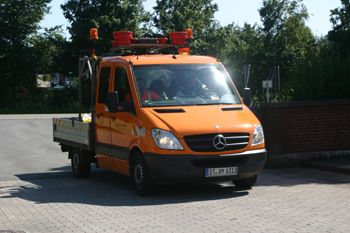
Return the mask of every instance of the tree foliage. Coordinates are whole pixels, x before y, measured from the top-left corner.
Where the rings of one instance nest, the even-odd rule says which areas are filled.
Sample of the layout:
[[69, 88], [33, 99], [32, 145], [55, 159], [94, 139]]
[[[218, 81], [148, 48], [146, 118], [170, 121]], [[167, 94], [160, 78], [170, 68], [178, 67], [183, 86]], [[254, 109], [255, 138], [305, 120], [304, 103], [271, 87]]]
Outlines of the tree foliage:
[[350, 99], [350, 93], [347, 88], [350, 84], [350, 66], [348, 65], [350, 61], [350, 57], [345, 58], [341, 58], [339, 47], [337, 44], [330, 42], [323, 38], [317, 42], [317, 45], [310, 49], [306, 59], [297, 61], [295, 71], [291, 74], [290, 81], [291, 92], [289, 94], [292, 100], [296, 101], [307, 100], [347, 99]]
[[0, 29], [1, 33], [0, 42], [0, 77], [2, 81], [2, 84], [0, 88], [0, 96], [2, 101], [0, 101], [0, 107], [4, 107], [7, 105], [15, 106], [16, 103], [17, 93], [21, 88], [24, 83], [30, 79], [34, 80], [35, 74], [29, 72], [31, 59], [33, 59], [32, 49], [32, 45], [29, 41], [31, 35], [39, 29], [39, 23], [43, 18], [45, 13], [49, 11], [47, 4], [51, 1], [49, 0], [0, 0]]
[[349, 56], [350, 54], [350, 43], [349, 45], [350, 37], [350, 1], [348, 0], [341, 0], [342, 6], [341, 8], [338, 8], [331, 10], [331, 16], [330, 20], [333, 26], [333, 29], [329, 32], [328, 36], [330, 41], [333, 41], [339, 44], [341, 50], [341, 54], [343, 58]]
[[[281, 82], [283, 92], [288, 92], [290, 87], [288, 86], [289, 78], [295, 70], [295, 65], [297, 61], [302, 60], [306, 58], [307, 48], [315, 43], [315, 38], [308, 27], [304, 24], [309, 17], [306, 7], [302, 4], [302, 0], [264, 0], [263, 5], [259, 10], [260, 16], [264, 26], [262, 28], [264, 45], [260, 54], [260, 60], [259, 64], [266, 69], [262, 69], [264, 76], [262, 79], [267, 79], [269, 67], [280, 66]], [[278, 99], [283, 99], [284, 95], [280, 95]]]
[[214, 13], [219, 10], [217, 4], [213, 4], [211, 0], [156, 0], [157, 5], [155, 8], [154, 6], [155, 14], [153, 17], [154, 25], [157, 31], [161, 34], [167, 36], [169, 32], [179, 31], [183, 31], [187, 28], [192, 28], [196, 36], [201, 36], [204, 32], [214, 21]]
[[89, 39], [89, 30], [92, 28], [98, 28], [99, 39], [96, 43], [96, 48], [99, 53], [104, 53], [113, 47], [110, 41], [114, 40], [113, 35], [113, 31], [131, 31], [134, 33], [134, 37], [140, 37], [143, 32], [141, 26], [149, 20], [149, 13], [146, 13], [142, 4], [144, 0], [119, 0], [115, 1], [95, 0], [69, 0], [61, 6], [64, 15], [71, 24], [68, 28], [71, 35], [71, 42], [68, 44], [65, 55], [67, 60], [64, 67], [68, 67], [67, 72], [73, 71], [75, 74], [78, 62], [78, 58], [84, 55], [91, 55], [92, 43]]
[[316, 44], [308, 46], [306, 55], [304, 59], [298, 59], [294, 71], [290, 76], [290, 95], [293, 100], [313, 100], [336, 99], [350, 99], [350, 93], [347, 88], [350, 84], [350, 66], [348, 65], [350, 61], [350, 47], [348, 42], [350, 38], [349, 30], [350, 22], [350, 7], [349, 0], [341, 0], [342, 7], [336, 9], [330, 10], [331, 14], [330, 20], [333, 25], [333, 29], [328, 33], [328, 37], [323, 37], [318, 39]]
[[221, 35], [221, 25], [214, 19], [214, 15], [218, 10], [217, 4], [213, 4], [211, 0], [156, 0], [157, 6], [154, 7], [153, 21], [153, 25], [155, 29], [153, 36], [157, 36], [168, 37], [169, 32], [180, 31], [186, 31], [184, 30], [190, 27], [193, 31], [194, 38], [191, 42], [191, 52], [194, 54], [209, 54], [202, 52], [216, 51], [215, 46], [216, 48], [220, 47], [220, 42], [216, 41], [218, 45], [212, 44], [211, 48], [207, 47], [212, 39], [217, 38], [220, 33]]
[[[157, 0], [153, 15], [145, 11], [143, 5], [144, 0], [118, 0], [114, 1], [94, 0], [67, 0], [61, 6], [64, 15], [70, 23], [69, 30], [71, 37], [68, 41], [63, 35], [60, 27], [48, 29], [40, 33], [38, 24], [49, 10], [48, 6], [49, 0], [0, 0], [0, 29], [2, 33], [0, 37], [0, 77], [2, 81], [0, 88], [0, 108], [17, 105], [26, 102], [26, 106], [39, 106], [37, 97], [41, 90], [35, 89], [34, 77], [35, 73], [59, 73], [66, 75], [72, 72], [77, 76], [78, 58], [84, 55], [91, 55], [92, 42], [89, 38], [89, 28], [98, 28], [99, 39], [96, 43], [97, 55], [105, 54], [110, 49], [114, 31], [132, 31], [135, 37], [150, 37], [161, 36], [168, 37], [168, 32], [181, 31], [192, 27], [194, 38], [191, 42], [192, 54], [210, 55], [219, 58], [225, 65], [239, 90], [244, 86], [243, 65], [251, 64], [251, 68], [249, 85], [257, 103], [261, 102], [264, 98], [260, 82], [267, 79], [271, 67], [280, 66], [281, 90], [274, 100], [301, 100], [350, 98], [346, 88], [350, 83], [349, 71], [350, 51], [350, 0], [341, 0], [342, 7], [331, 10], [330, 20], [333, 26], [327, 37], [317, 38], [305, 24], [309, 17], [308, 12], [302, 0], [262, 0], [262, 5], [259, 10], [262, 26], [246, 24], [241, 27], [232, 23], [224, 27], [213, 17], [219, 6], [211, 0]], [[48, 101], [53, 105], [62, 106], [69, 105], [75, 107], [76, 90], [66, 90], [62, 92], [48, 91]], [[65, 94], [71, 98], [64, 98]]]

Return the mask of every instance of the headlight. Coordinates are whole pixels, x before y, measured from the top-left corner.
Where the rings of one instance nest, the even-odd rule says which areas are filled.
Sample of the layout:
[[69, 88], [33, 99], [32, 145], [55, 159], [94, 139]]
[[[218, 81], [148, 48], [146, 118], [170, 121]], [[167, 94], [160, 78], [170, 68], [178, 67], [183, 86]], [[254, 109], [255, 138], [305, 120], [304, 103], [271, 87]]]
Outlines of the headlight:
[[171, 133], [167, 131], [160, 129], [152, 129], [151, 132], [154, 140], [158, 147], [163, 148], [161, 149], [179, 150], [183, 150], [183, 148], [182, 146], [176, 137]]
[[264, 143], [264, 136], [263, 129], [261, 124], [260, 124], [255, 128], [252, 141], [251, 146], [254, 146], [259, 145]]

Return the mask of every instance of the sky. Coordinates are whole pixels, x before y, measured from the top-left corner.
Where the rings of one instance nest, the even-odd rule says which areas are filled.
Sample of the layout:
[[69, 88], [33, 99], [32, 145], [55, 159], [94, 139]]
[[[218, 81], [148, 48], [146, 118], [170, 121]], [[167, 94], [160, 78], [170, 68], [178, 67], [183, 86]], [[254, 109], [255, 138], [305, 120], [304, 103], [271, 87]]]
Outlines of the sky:
[[[262, 25], [258, 11], [262, 5], [263, 0], [213, 0], [213, 3], [218, 3], [219, 11], [215, 13], [215, 19], [219, 21], [222, 26], [225, 26], [232, 23], [241, 27], [246, 23], [253, 25], [256, 23]], [[312, 30], [313, 34], [318, 36], [325, 35], [332, 29], [332, 25], [330, 22], [330, 10], [341, 7], [341, 0], [303, 0], [303, 4], [307, 7], [310, 17], [306, 24]], [[64, 17], [60, 5], [66, 2], [68, 0], [53, 0], [49, 5], [51, 7], [50, 11], [51, 13], [45, 16], [44, 20], [39, 24], [43, 27], [53, 27], [57, 25], [63, 25], [64, 30], [70, 24]], [[153, 11], [153, 8], [156, 4], [156, 0], [147, 0], [144, 4], [146, 11]], [[67, 39], [69, 37], [69, 33], [65, 31]]]

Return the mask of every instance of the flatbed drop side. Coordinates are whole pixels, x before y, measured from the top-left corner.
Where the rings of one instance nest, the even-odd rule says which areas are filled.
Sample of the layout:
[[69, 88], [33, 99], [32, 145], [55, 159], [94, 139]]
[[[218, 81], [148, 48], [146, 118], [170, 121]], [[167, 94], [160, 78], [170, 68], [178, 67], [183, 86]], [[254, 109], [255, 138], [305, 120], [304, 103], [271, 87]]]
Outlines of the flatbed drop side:
[[[113, 44], [119, 52], [124, 49], [125, 53], [107, 57], [96, 57], [93, 52], [92, 57], [81, 58], [79, 66], [79, 115], [75, 118], [53, 118], [53, 141], [60, 143], [62, 152], [68, 152], [68, 157], [71, 161], [73, 174], [80, 179], [86, 177], [90, 174], [91, 163], [95, 163], [100, 167], [118, 172], [131, 177], [137, 194], [146, 195], [153, 193], [156, 184], [164, 184], [231, 180], [237, 187], [248, 188], [254, 185], [266, 161], [266, 154], [263, 130], [259, 121], [246, 105], [251, 105], [250, 89], [243, 90], [244, 103], [227, 72], [219, 60], [206, 56], [178, 55], [172, 54], [168, 55], [149, 53], [150, 50], [176, 46], [183, 47], [183, 41], [172, 40], [172, 44], [164, 44], [164, 40], [136, 39], [120, 42], [115, 34], [116, 40]], [[83, 119], [81, 111], [82, 81], [85, 76], [91, 78], [91, 120]], [[190, 32], [187, 32], [182, 34], [188, 40]], [[123, 36], [128, 32], [120, 32]]]
[[100, 61], [100, 58], [89, 57], [79, 58], [79, 113], [77, 117], [65, 118], [53, 118], [53, 141], [60, 143], [62, 152], [68, 152], [68, 159], [71, 159], [72, 169], [74, 175], [78, 178], [87, 178], [91, 169], [91, 163], [96, 163], [98, 166], [95, 150], [95, 128], [94, 105], [91, 104], [91, 114], [89, 118], [83, 119], [81, 110], [82, 108], [82, 86], [83, 78], [87, 77], [91, 78], [91, 85], [90, 89], [91, 103], [94, 102], [95, 92], [95, 81], [97, 77], [98, 62]]

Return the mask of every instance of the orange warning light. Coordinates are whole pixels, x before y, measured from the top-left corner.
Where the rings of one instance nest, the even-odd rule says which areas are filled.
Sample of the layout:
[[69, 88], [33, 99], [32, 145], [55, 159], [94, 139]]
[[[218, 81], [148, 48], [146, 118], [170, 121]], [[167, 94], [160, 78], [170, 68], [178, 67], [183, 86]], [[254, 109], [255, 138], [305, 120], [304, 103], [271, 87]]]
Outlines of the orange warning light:
[[92, 28], [91, 30], [90, 28], [90, 40], [98, 40], [98, 32], [96, 28]]
[[178, 50], [179, 55], [190, 55], [191, 54], [190, 47], [179, 47]]
[[184, 31], [187, 33], [188, 33], [188, 39], [193, 39], [193, 34], [192, 29], [189, 28]]
[[119, 44], [123, 44], [127, 45], [131, 43], [132, 41], [133, 32], [129, 31], [116, 31], [118, 32], [113, 32], [114, 38], [116, 39], [116, 43]]
[[177, 45], [182, 45], [186, 43], [186, 39], [188, 39], [188, 33], [186, 32], [170, 32], [169, 35], [172, 42], [172, 44]]

